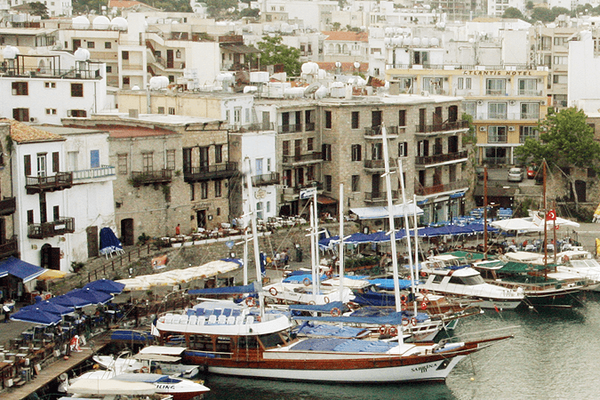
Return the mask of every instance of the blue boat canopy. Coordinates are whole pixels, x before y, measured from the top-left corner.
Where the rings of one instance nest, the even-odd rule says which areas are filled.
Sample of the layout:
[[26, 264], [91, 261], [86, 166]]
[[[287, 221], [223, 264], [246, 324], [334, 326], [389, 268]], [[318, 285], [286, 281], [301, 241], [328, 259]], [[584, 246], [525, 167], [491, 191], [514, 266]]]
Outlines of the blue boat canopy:
[[234, 294], [257, 293], [260, 289], [256, 282], [250, 284], [242, 286], [230, 286], [214, 288], [200, 289], [196, 289], [188, 290], [187, 294], [195, 295], [204, 294], [202, 295], [216, 294]]
[[11, 256], [6, 260], [0, 263], [0, 277], [11, 275], [18, 278], [22, 279], [24, 283], [28, 282], [36, 278], [42, 274], [45, 270], [45, 269], [26, 262]]

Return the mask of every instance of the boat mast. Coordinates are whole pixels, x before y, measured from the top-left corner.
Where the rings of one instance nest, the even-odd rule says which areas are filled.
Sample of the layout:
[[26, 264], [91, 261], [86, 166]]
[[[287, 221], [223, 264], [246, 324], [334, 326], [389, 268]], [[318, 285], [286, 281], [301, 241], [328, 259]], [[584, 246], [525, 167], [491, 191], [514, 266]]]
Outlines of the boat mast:
[[[413, 198], [414, 210], [413, 214], [414, 220], [414, 239], [415, 241], [414, 246], [415, 252], [414, 263], [414, 268], [415, 269], [411, 268], [411, 274], [413, 293], [415, 295], [414, 304], [414, 308], [415, 316], [417, 313], [417, 307], [416, 294], [418, 289], [415, 285], [415, 281], [419, 279], [419, 261], [418, 256], [419, 252], [418, 239], [418, 228], [417, 211], [417, 204], [416, 195], [413, 194]], [[408, 229], [407, 234], [408, 236]]]
[[[407, 209], [407, 205], [405, 191], [405, 186], [403, 176], [403, 171], [402, 160], [398, 157], [398, 168], [400, 187], [401, 185], [402, 197], [403, 213], [405, 224], [405, 235], [407, 244], [408, 258], [412, 284], [411, 285], [411, 291], [415, 297], [413, 301], [415, 308], [415, 316], [416, 314], [416, 302], [415, 281], [413, 265], [412, 256], [412, 250], [411, 239], [409, 231], [409, 219]], [[397, 283], [398, 276], [393, 277]], [[397, 285], [395, 282], [395, 288]]]
[[312, 269], [311, 267], [312, 277], [312, 282], [313, 302], [317, 300], [316, 296], [319, 294], [319, 289], [320, 285], [319, 278], [319, 265], [318, 242], [318, 226], [317, 191], [314, 187], [312, 193], [312, 199], [313, 203], [310, 208], [310, 222], [311, 226], [310, 231], [311, 257]]
[[264, 316], [264, 295], [262, 291], [262, 277], [260, 265], [260, 257], [258, 240], [257, 229], [257, 222], [255, 206], [253, 198], [253, 192], [251, 176], [252, 170], [251, 161], [247, 156], [248, 168], [246, 176], [246, 180], [248, 193], [248, 197], [249, 211], [251, 219], [251, 223], [255, 262], [257, 283], [260, 285], [261, 289], [258, 293], [259, 299], [259, 307], [261, 316], [261, 320]]
[[543, 169], [543, 201], [544, 219], [543, 224], [544, 222], [544, 245], [543, 243], [544, 251], [544, 268], [545, 266], [544, 273], [547, 279], [547, 215], [546, 192], [546, 161], [544, 160], [542, 165]]
[[484, 259], [487, 259], [488, 247], [488, 239], [487, 218], [487, 205], [488, 201], [487, 197], [488, 187], [488, 177], [487, 166], [484, 166], [484, 206], [483, 210], [484, 224]]
[[[339, 248], [338, 252], [339, 266], [339, 300], [343, 303], [344, 275], [344, 187], [343, 183], [340, 183], [339, 206]], [[332, 268], [336, 267], [334, 265]]]

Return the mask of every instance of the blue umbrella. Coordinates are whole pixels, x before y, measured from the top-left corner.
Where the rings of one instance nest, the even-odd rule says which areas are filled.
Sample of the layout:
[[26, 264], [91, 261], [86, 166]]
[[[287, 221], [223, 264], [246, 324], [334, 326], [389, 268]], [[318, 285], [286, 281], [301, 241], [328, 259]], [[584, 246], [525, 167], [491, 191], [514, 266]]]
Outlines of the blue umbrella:
[[61, 305], [61, 306], [79, 308], [92, 304], [94, 304], [82, 298], [69, 296], [70, 295], [67, 294], [55, 297], [54, 297], [49, 300], [51, 303]]
[[21, 309], [9, 318], [12, 320], [20, 321], [44, 325], [53, 325], [58, 323], [62, 321], [62, 317], [59, 315], [44, 311], [39, 307], [28, 309]]
[[87, 304], [85, 305], [102, 304], [109, 302], [113, 297], [112, 295], [104, 292], [93, 290], [89, 288], [85, 288], [81, 289], [76, 289], [71, 291], [66, 294], [66, 296], [80, 298], [86, 300]]
[[65, 306], [53, 303], [47, 300], [46, 301], [42, 301], [35, 304], [21, 308], [21, 310], [33, 310], [38, 309], [42, 311], [54, 314], [61, 315], [61, 316], [67, 314], [74, 312], [74, 307], [69, 306]]
[[84, 286], [84, 290], [88, 288], [93, 290], [107, 293], [112, 294], [118, 294], [122, 292], [126, 284], [124, 284], [110, 280], [105, 279], [101, 279], [87, 284]]

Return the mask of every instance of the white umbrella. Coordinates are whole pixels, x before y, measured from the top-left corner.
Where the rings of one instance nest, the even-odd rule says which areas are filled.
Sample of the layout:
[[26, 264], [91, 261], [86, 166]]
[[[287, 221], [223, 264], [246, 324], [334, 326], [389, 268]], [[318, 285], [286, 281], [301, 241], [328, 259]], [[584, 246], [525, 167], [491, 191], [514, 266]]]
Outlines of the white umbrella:
[[514, 218], [510, 219], [506, 219], [491, 222], [490, 225], [504, 231], [538, 231], [541, 229], [533, 221], [529, 221], [525, 219], [521, 218]]

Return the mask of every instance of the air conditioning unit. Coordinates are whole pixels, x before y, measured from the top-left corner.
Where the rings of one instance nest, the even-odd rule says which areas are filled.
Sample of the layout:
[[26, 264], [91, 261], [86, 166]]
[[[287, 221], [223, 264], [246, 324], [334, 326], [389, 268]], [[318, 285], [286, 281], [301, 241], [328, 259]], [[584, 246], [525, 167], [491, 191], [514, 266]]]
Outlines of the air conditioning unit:
[[542, 102], [541, 100], [541, 105], [544, 106], [546, 105], [546, 101], [544, 99]]
[[479, 105], [483, 105], [483, 100], [478, 100], [477, 103]]
[[515, 127], [513, 126], [509, 126], [508, 129], [508, 131], [515, 131]]
[[511, 105], [515, 105], [516, 103], [516, 101], [512, 100], [510, 100], [509, 103]]
[[479, 130], [483, 132], [486, 131], [486, 127], [485, 126], [481, 126], [480, 125]]
[[39, 122], [38, 121], [38, 118], [35, 117], [31, 117], [30, 120], [30, 122], [35, 123]]
[[429, 91], [422, 91], [421, 94], [423, 96], [428, 96], [430, 95]]

